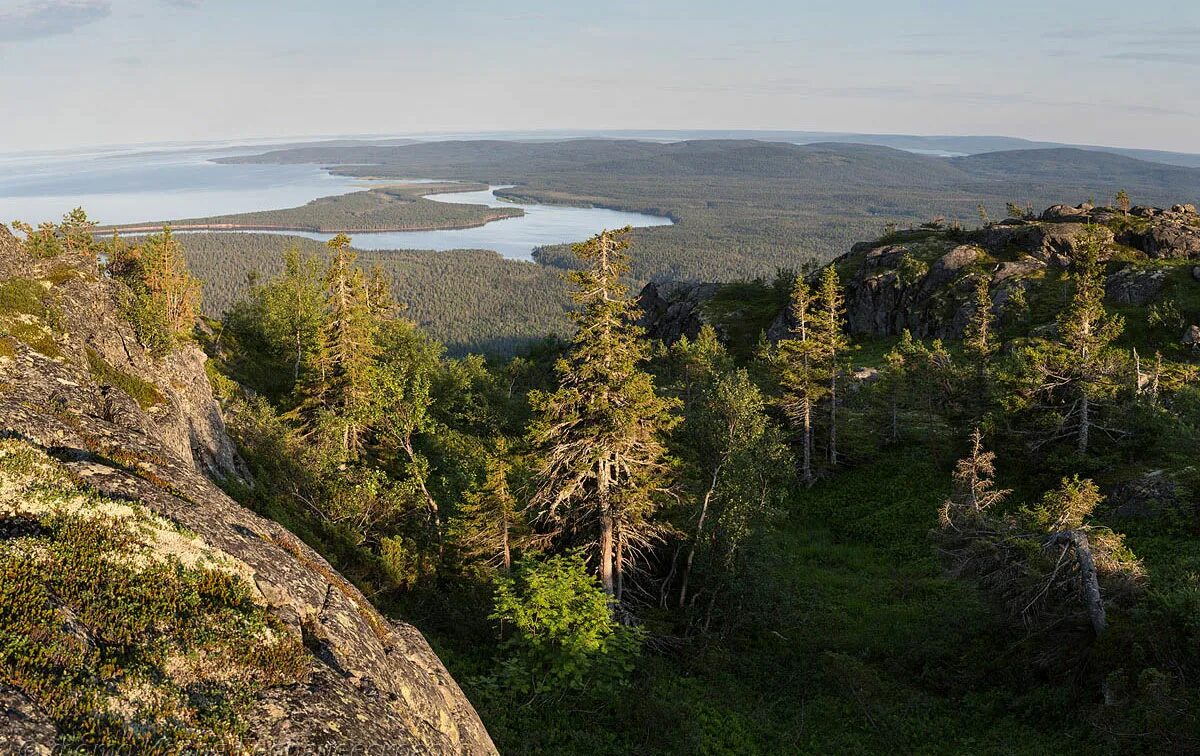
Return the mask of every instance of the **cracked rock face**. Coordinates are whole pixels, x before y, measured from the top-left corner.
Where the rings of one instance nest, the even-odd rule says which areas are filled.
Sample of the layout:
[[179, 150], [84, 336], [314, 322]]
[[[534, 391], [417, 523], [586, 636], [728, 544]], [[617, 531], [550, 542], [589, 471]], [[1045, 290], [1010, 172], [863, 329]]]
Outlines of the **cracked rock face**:
[[[52, 454], [87, 487], [109, 497], [137, 502], [158, 516], [194, 532], [205, 544], [244, 567], [255, 596], [310, 650], [304, 682], [268, 689], [255, 703], [247, 723], [254, 751], [313, 753], [492, 754], [496, 751], [473, 707], [415, 627], [385, 619], [319, 555], [278, 524], [247, 511], [223, 493], [206, 475], [237, 475], [241, 469], [204, 371], [204, 353], [185, 346], [159, 362], [144, 354], [112, 305], [112, 283], [96, 278], [93, 261], [65, 256], [43, 261], [16, 259], [0, 236], [0, 282], [16, 275], [32, 280], [56, 280], [62, 320], [52, 335], [57, 349], [12, 340], [0, 357], [0, 435], [16, 438]], [[0, 684], [0, 702], [7, 715], [0, 719], [0, 753], [50, 753], [60, 737], [51, 719], [20, 691]], [[117, 369], [155, 385], [163, 400], [144, 408], [115, 386], [100, 383], [89, 369], [89, 347]]]

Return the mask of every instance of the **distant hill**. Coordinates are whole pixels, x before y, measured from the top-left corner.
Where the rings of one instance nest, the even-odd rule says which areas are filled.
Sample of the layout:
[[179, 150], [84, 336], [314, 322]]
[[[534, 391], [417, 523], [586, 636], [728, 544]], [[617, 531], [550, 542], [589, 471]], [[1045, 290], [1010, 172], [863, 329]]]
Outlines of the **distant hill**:
[[[773, 275], [777, 268], [794, 268], [835, 257], [860, 238], [882, 232], [887, 224], [914, 225], [938, 216], [967, 225], [978, 224], [981, 204], [992, 218], [1004, 217], [1007, 202], [1044, 206], [1060, 200], [1108, 202], [1120, 188], [1129, 192], [1135, 203], [1168, 205], [1200, 200], [1200, 169], [1155, 163], [1119, 155], [1076, 148], [1010, 150], [950, 158], [933, 157], [879, 145], [836, 143], [795, 144], [782, 141], [735, 139], [701, 139], [673, 142], [590, 138], [553, 141], [468, 140], [391, 145], [343, 142], [274, 151], [229, 161], [267, 163], [317, 163], [352, 176], [452, 179], [516, 185], [502, 193], [530, 201], [601, 206], [671, 215], [676, 226], [635, 230], [633, 272], [638, 281], [669, 279], [724, 280]], [[565, 247], [542, 249], [537, 259], [550, 264], [566, 263]]]

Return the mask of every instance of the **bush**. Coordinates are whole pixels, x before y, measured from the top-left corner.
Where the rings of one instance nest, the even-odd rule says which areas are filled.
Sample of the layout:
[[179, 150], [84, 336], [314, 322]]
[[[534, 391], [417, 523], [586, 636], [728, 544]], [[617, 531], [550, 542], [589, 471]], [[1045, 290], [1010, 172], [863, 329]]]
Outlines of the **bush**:
[[643, 634], [640, 630], [623, 626], [613, 617], [608, 597], [577, 554], [553, 557], [543, 562], [527, 559], [518, 564], [513, 575], [498, 577], [492, 618], [512, 627], [514, 633], [501, 646], [508, 656], [502, 664], [497, 681], [505, 688], [519, 694], [588, 689], [594, 694], [623, 687], [639, 652]]

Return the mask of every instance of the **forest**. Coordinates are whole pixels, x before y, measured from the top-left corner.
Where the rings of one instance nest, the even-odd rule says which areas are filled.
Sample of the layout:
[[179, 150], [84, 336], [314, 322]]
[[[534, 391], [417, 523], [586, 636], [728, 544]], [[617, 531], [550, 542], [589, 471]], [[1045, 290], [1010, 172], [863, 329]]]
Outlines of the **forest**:
[[[792, 144], [751, 140], [699, 140], [663, 144], [628, 140], [581, 139], [555, 142], [469, 141], [401, 145], [343, 144], [300, 147], [227, 160], [239, 162], [317, 163], [351, 176], [414, 176], [518, 185], [498, 194], [527, 201], [601, 206], [671, 216], [675, 226], [635, 229], [632, 274], [639, 281], [679, 279], [717, 281], [771, 277], [778, 268], [799, 268], [809, 261], [825, 263], [864, 237], [882, 233], [888, 225], [911, 226], [938, 216], [967, 225], [978, 223], [980, 206], [993, 218], [1004, 218], [1008, 203], [1040, 207], [1068, 198], [1104, 198], [1120, 185], [1144, 202], [1165, 204], [1200, 200], [1200, 169], [1154, 163], [1114, 154], [1075, 149], [1013, 150], [946, 159], [924, 156], [878, 146], [851, 144]], [[544, 250], [536, 258], [551, 264], [572, 258], [566, 246]]]
[[[437, 202], [424, 198], [425, 194], [481, 190], [487, 186], [462, 183], [435, 183], [431, 184], [399, 184], [377, 187], [362, 191], [316, 199], [300, 207], [185, 219], [151, 221], [123, 226], [119, 230], [155, 231], [168, 223], [177, 228], [229, 228], [253, 230], [274, 229], [322, 233], [424, 230], [471, 227], [524, 214], [520, 208], [492, 208], [476, 205]], [[102, 227], [98, 231], [112, 231], [112, 227]]]
[[[183, 246], [169, 232], [130, 246], [117, 237], [100, 248], [112, 275], [130, 283], [129, 318], [146, 347], [163, 352], [195, 338], [210, 354], [210, 375], [250, 475], [222, 483], [239, 502], [283, 524], [318, 550], [387, 612], [418, 625], [462, 685], [503, 753], [743, 753], [885, 751], [1040, 753], [1049, 741], [1064, 753], [1180, 752], [1200, 748], [1195, 528], [1200, 483], [1193, 460], [1200, 437], [1200, 358], [1177, 334], [1178, 323], [1200, 318], [1200, 294], [1189, 276], [1148, 307], [1112, 302], [1112, 270], [1187, 270], [1187, 260], [1141, 257], [1126, 242], [1160, 222], [1200, 229], [1194, 210], [1132, 209], [1123, 191], [1114, 208], [1074, 210], [1106, 225], [1081, 225], [1059, 264], [1013, 282], [992, 272], [1028, 257], [1001, 243], [994, 253], [961, 244], [963, 230], [946, 226], [884, 237], [808, 274], [737, 284], [735, 301], [780, 302], [788, 311], [784, 336], [730, 349], [712, 324], [669, 344], [646, 339], [629, 289], [631, 230], [606, 231], [576, 246], [567, 284], [573, 333], [510, 358], [453, 357], [400, 307], [389, 275], [357, 258], [347, 235], [335, 237], [322, 253], [292, 245], [229, 307], [221, 324], [189, 334], [200, 285], [184, 265]], [[853, 335], [848, 293], [880, 265], [901, 284], [954, 302], [965, 318], [953, 339]], [[88, 238], [75, 225], [24, 230], [33, 256]], [[989, 226], [994, 232], [1042, 226], [1025, 220]], [[725, 334], [740, 315], [730, 310], [719, 321]], [[950, 279], [948, 261], [969, 259]]]

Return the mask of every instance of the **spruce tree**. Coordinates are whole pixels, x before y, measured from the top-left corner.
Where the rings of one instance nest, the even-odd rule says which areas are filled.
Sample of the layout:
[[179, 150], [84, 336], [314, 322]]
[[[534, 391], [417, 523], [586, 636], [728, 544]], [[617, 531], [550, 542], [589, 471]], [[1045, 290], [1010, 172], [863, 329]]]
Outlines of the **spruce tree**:
[[324, 330], [325, 354], [328, 370], [326, 380], [327, 406], [335, 415], [341, 430], [343, 451], [352, 456], [356, 455], [360, 447], [363, 424], [362, 416], [368, 397], [369, 373], [375, 351], [376, 322], [368, 303], [367, 291], [362, 271], [355, 265], [356, 255], [350, 247], [350, 239], [343, 233], [328, 242], [331, 256], [326, 278], [326, 320]]
[[975, 364], [980, 383], [985, 385], [990, 359], [999, 348], [993, 329], [992, 300], [989, 291], [989, 280], [982, 276], [977, 279], [974, 295], [974, 307], [964, 333], [963, 343], [967, 353]]
[[823, 270], [817, 289], [816, 304], [812, 320], [812, 335], [816, 342], [816, 350], [827, 374], [829, 411], [828, 461], [831, 466], [838, 463], [837, 434], [838, 385], [842, 358], [849, 345], [845, 332], [845, 311], [844, 296], [835, 266], [830, 265]]
[[1124, 322], [1119, 315], [1109, 316], [1104, 309], [1104, 275], [1098, 259], [1101, 248], [1101, 237], [1092, 229], [1085, 233], [1074, 260], [1075, 293], [1069, 307], [1058, 319], [1059, 340], [1067, 353], [1065, 378], [1075, 384], [1078, 397], [1078, 418], [1077, 449], [1081, 454], [1087, 452], [1092, 424], [1092, 406], [1095, 401], [1111, 395], [1117, 388], [1110, 345], [1123, 332]]
[[506, 458], [507, 445], [502, 437], [494, 441], [495, 454], [487, 457], [484, 481], [479, 488], [468, 493], [458, 516], [452, 524], [452, 535], [465, 557], [481, 560], [488, 567], [502, 567], [507, 573], [512, 567], [512, 552], [519, 542], [525, 525], [517, 501], [510, 488], [508, 478], [510, 466]]
[[568, 355], [555, 365], [560, 387], [554, 392], [532, 392], [530, 398], [535, 414], [530, 434], [543, 459], [534, 500], [545, 518], [565, 534], [580, 537], [596, 554], [596, 570], [607, 594], [618, 597], [625, 564], [653, 532], [652, 516], [660, 494], [670, 483], [671, 474], [662, 436], [676, 422], [671, 414], [677, 403], [658, 396], [651, 376], [640, 367], [649, 354], [641, 328], [636, 325], [638, 310], [621, 280], [629, 268], [627, 229], [606, 231], [572, 248], [587, 267], [567, 274], [574, 288], [571, 296], [579, 308], [572, 316], [577, 327]]
[[780, 341], [773, 357], [778, 373], [782, 392], [781, 405], [790, 422], [800, 428], [802, 449], [801, 460], [801, 478], [808, 486], [816, 479], [813, 472], [813, 409], [816, 403], [829, 394], [828, 384], [830, 376], [824, 351], [825, 345], [820, 342], [814, 326], [814, 299], [812, 291], [802, 277], [796, 277], [791, 294], [790, 309], [792, 325], [788, 338]]

